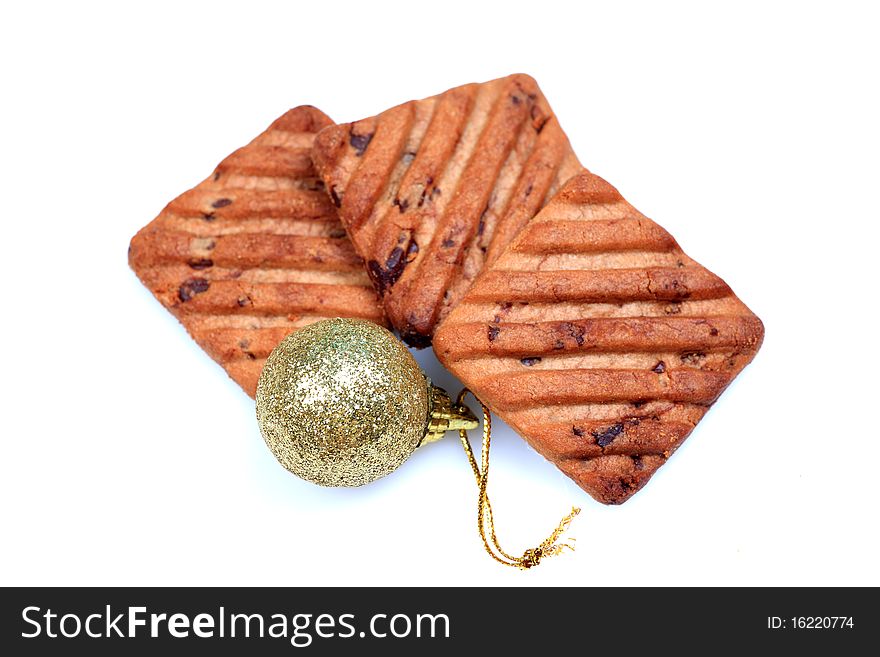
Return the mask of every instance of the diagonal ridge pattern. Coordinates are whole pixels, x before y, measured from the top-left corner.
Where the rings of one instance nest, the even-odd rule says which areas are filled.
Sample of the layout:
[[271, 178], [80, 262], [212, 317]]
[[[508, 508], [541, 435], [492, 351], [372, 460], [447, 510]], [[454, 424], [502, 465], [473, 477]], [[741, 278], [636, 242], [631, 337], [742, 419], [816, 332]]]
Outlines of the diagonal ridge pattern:
[[726, 283], [687, 256], [665, 230], [630, 206], [609, 183], [585, 170], [575, 177], [533, 218], [484, 271], [436, 331], [433, 345], [439, 360], [500, 417], [597, 500], [611, 504], [621, 503], [637, 492], [668, 459], [737, 374], [754, 358], [765, 333], [761, 321], [736, 297]]
[[326, 128], [317, 138], [311, 155], [329, 194], [382, 300], [388, 317], [404, 339], [413, 346], [429, 345], [436, 325], [458, 302], [485, 265], [492, 261], [567, 179], [581, 168], [536, 81], [525, 75], [515, 75], [485, 83], [464, 85], [425, 100], [407, 102], [368, 119]]
[[129, 263], [142, 282], [166, 308], [176, 316], [199, 345], [253, 398], [263, 364], [271, 351], [289, 332], [328, 317], [358, 317], [385, 324], [384, 316], [372, 286], [311, 163], [310, 151], [317, 131], [333, 124], [328, 117], [313, 107], [303, 106], [289, 110], [253, 141], [224, 159], [208, 179], [175, 199], [131, 240]]

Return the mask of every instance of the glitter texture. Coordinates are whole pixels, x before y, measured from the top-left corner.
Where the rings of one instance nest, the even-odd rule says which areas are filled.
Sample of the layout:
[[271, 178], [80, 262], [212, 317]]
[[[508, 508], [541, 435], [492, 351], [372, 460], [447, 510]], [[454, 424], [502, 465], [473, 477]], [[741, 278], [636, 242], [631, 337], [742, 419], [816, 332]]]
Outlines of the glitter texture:
[[430, 410], [429, 383], [411, 354], [389, 331], [369, 321], [349, 319], [331, 319], [312, 324], [288, 336], [271, 352], [260, 377], [256, 394], [257, 419], [265, 442], [281, 464], [297, 476], [323, 486], [359, 486], [389, 474], [406, 460], [424, 436]]

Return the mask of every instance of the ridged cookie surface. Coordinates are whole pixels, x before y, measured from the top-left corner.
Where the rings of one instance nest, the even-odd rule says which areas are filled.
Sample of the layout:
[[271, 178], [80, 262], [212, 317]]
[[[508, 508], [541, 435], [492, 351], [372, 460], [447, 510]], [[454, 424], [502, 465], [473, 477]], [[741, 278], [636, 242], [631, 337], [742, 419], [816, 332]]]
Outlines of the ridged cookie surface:
[[763, 325], [722, 280], [685, 255], [666, 230], [635, 210], [608, 182], [586, 171], [571, 180], [488, 267], [436, 332], [433, 345], [438, 358], [483, 401], [540, 452], [601, 503], [619, 504], [638, 491], [683, 441], [729, 383], [753, 358], [763, 340]]
[[129, 264], [143, 283], [181, 322], [194, 339], [253, 398], [262, 366], [269, 353], [290, 331], [329, 317], [360, 317], [384, 324], [384, 317], [372, 285], [313, 169], [309, 153], [317, 131], [333, 123], [319, 110], [303, 105], [287, 112], [249, 144], [227, 157], [208, 179], [175, 199], [130, 241]]
[[389, 318], [404, 339], [413, 346], [429, 345], [436, 324], [458, 302], [487, 261], [491, 262], [518, 231], [580, 167], [566, 137], [535, 81], [526, 75], [515, 75], [485, 83], [464, 85], [423, 100], [407, 102], [368, 119], [327, 128], [316, 139], [312, 157], [357, 251], [364, 259]]

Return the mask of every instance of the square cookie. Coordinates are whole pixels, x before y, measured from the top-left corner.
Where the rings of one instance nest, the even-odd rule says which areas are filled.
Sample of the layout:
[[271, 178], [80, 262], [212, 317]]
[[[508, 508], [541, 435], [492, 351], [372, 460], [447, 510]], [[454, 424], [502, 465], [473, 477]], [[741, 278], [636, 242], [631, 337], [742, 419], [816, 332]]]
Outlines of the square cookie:
[[135, 235], [129, 248], [129, 262], [136, 275], [163, 305], [178, 318], [195, 341], [253, 398], [262, 366], [271, 350], [291, 331], [328, 317], [359, 317], [386, 324], [374, 290], [312, 166], [310, 151], [316, 133], [333, 122], [315, 107], [300, 106], [287, 112], [250, 143], [227, 157], [206, 180], [173, 200], [157, 217]]
[[363, 257], [390, 320], [407, 344], [420, 347], [429, 346], [436, 324], [456, 305], [487, 262], [491, 262], [566, 180], [581, 168], [554, 114], [535, 81], [526, 75], [514, 75], [485, 83], [460, 86], [433, 97], [405, 103], [373, 117], [324, 129], [316, 139], [312, 157], [356, 250]]
[[688, 257], [666, 231], [627, 203], [613, 186], [586, 170], [571, 180], [487, 268], [435, 333], [434, 346], [437, 358], [501, 418], [599, 502], [621, 504], [639, 490], [678, 447], [737, 374], [754, 358], [765, 333], [761, 322], [718, 277]]

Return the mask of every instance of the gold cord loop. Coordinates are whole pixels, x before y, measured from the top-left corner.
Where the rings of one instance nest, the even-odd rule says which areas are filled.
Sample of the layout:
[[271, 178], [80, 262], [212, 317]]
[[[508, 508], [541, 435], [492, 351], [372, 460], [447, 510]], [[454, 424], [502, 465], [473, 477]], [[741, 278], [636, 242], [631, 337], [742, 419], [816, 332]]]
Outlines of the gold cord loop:
[[[467, 434], [467, 430], [463, 428], [459, 430], [460, 438], [475, 477], [479, 489], [478, 506], [478, 530], [486, 551], [495, 560], [504, 565], [515, 567], [525, 570], [538, 565], [543, 558], [560, 554], [565, 549], [574, 550], [575, 538], [569, 538], [567, 542], [558, 542], [562, 535], [569, 527], [574, 517], [580, 513], [580, 508], [573, 507], [570, 513], [564, 517], [555, 530], [538, 547], [527, 549], [520, 558], [509, 554], [500, 547], [495, 531], [492, 509], [487, 492], [489, 468], [489, 454], [491, 443], [491, 415], [489, 409], [475, 396], [483, 411], [483, 434], [481, 454], [481, 464], [478, 464]], [[463, 400], [470, 391], [466, 388], [459, 393], [456, 403], [459, 407], [463, 406]]]

